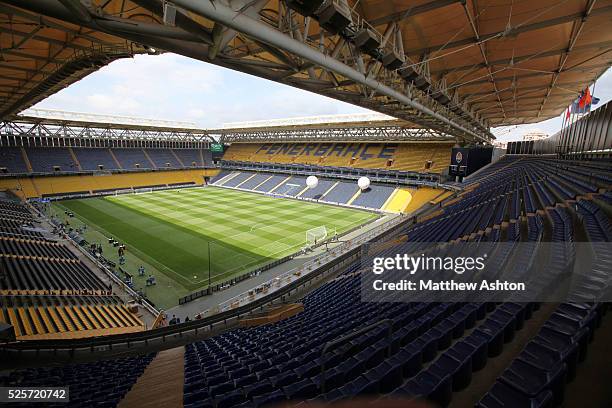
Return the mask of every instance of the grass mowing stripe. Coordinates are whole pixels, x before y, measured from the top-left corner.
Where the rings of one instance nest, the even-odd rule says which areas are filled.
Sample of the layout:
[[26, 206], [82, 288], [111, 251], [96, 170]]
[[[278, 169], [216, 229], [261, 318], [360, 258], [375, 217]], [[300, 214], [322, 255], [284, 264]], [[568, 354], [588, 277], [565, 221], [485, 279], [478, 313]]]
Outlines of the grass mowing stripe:
[[[270, 238], [272, 241], [276, 241], [287, 235], [287, 231], [296, 232], [303, 229], [304, 226], [310, 223], [306, 222], [308, 212], [293, 220], [283, 220], [285, 221], [271, 223], [263, 227], [259, 227], [264, 231], [272, 233], [277, 230], [278, 232], [275, 237]], [[174, 216], [175, 212], [169, 209], [177, 206], [171, 203], [159, 200], [157, 201], [169, 210], [160, 215], [177, 220], [175, 222], [184, 226], [188, 226], [192, 223], [189, 219], [184, 217], [185, 212], [178, 213]], [[234, 223], [234, 227], [240, 230], [238, 234], [227, 237], [228, 240], [240, 236], [249, 235], [249, 231], [243, 228], [239, 228], [238, 224], [244, 224], [248, 226], [252, 226], [251, 222], [246, 223], [243, 222], [239, 223]], [[320, 226], [318, 220], [320, 216], [319, 214], [310, 227]], [[142, 205], [138, 208], [148, 208], [150, 207]], [[291, 225], [295, 225], [295, 229], [288, 227]], [[280, 224], [280, 228], [276, 226]], [[273, 219], [277, 217], [272, 216]], [[351, 224], [354, 222], [347, 222]]]
[[[190, 220], [196, 220], [198, 215], [201, 216], [201, 223], [210, 223], [212, 218], [212, 221], [216, 221], [223, 222], [224, 229], [215, 234], [214, 227], [212, 232], [209, 236], [219, 239], [223, 239], [225, 235], [224, 230], [238, 230], [242, 232], [247, 232], [252, 227], [252, 222], [243, 221], [237, 222], [236, 220], [248, 218], [244, 213], [239, 213], [225, 214], [217, 217], [209, 217], [204, 213], [200, 213], [196, 211], [186, 211], [178, 212], [174, 210], [174, 206], [169, 202], [158, 202], [159, 207], [163, 208], [164, 212], [158, 211], [153, 211], [148, 207], [131, 204], [130, 208], [136, 209], [142, 211], [147, 211], [152, 215], [161, 219], [171, 219], [176, 224], [189, 228], [193, 227], [194, 222]], [[300, 229], [299, 222], [295, 224], [295, 228], [293, 232], [297, 232]], [[228, 216], [234, 219], [231, 221], [226, 219]], [[293, 229], [289, 228], [290, 232]]]
[[[146, 229], [161, 232], [157, 236], [158, 240], [168, 245], [171, 252], [166, 251], [165, 260], [161, 262], [176, 272], [170, 265], [180, 265], [188, 274], [180, 274], [184, 276], [200, 275], [203, 271], [207, 272], [208, 262], [207, 247], [210, 237], [199, 232], [142, 212], [132, 207], [126, 207], [111, 200], [101, 205], [111, 205], [107, 212], [120, 213], [127, 219], [131, 219], [131, 225], [138, 226], [142, 229]], [[240, 248], [232, 248], [228, 244], [221, 245], [217, 243], [216, 247], [217, 257], [213, 257], [212, 265], [214, 270], [224, 270], [233, 262], [241, 262], [245, 259], [253, 260], [258, 258], [257, 254], [251, 254]], [[164, 253], [163, 248], [155, 247], [155, 253]], [[128, 238], [124, 240], [134, 246], [133, 241]], [[165, 261], [169, 258], [169, 262]]]
[[[155, 212], [153, 215], [163, 218], [171, 218], [176, 223], [184, 226], [192, 224], [189, 219], [189, 216], [207, 215], [204, 211], [194, 210], [190, 211], [186, 210], [176, 214], [174, 210], [178, 206], [169, 201], [161, 200], [157, 200], [158, 205], [166, 209], [168, 211], [160, 212]], [[244, 217], [245, 214], [234, 211], [229, 214], [225, 212], [215, 220], [215, 217], [211, 217], [216, 221], [223, 221], [226, 228], [229, 227], [242, 231], [247, 233], [247, 228], [240, 227], [245, 226], [250, 230], [254, 222], [248, 221], [250, 217]], [[301, 216], [294, 219], [280, 218], [274, 215], [269, 215], [270, 211], [266, 208], [265, 212], [259, 218], [258, 222], [268, 219], [273, 220], [275, 224], [283, 223], [285, 232], [298, 232], [302, 230], [304, 226], [304, 219], [309, 213], [302, 214]], [[152, 211], [150, 205], [139, 205], [131, 204], [130, 207], [137, 207], [140, 209]], [[207, 216], [202, 222], [210, 222], [210, 217]], [[233, 219], [227, 220], [228, 215]], [[321, 225], [315, 222], [315, 226]], [[222, 239], [219, 235], [216, 239]], [[294, 213], [287, 213], [288, 216]], [[316, 218], [320, 218], [319, 214]], [[182, 205], [179, 207], [186, 207]], [[292, 226], [293, 228], [287, 227]]]
[[[109, 206], [110, 202], [91, 200], [80, 200], [76, 202], [70, 201], [63, 202], [64, 206], [86, 220], [96, 228], [103, 231], [108, 237], [120, 238], [122, 242], [128, 244], [128, 250], [138, 252], [138, 256], [144, 255], [159, 269], [171, 274], [184, 286], [189, 286], [193, 283], [183, 274], [179, 273], [170, 266], [175, 256], [193, 258], [192, 254], [185, 252], [181, 246], [177, 246], [176, 242], [168, 242], [155, 233], [156, 223], [144, 223], [148, 220], [143, 218], [135, 219], [133, 215], [120, 208]], [[167, 253], [165, 257], [156, 257], [155, 253]], [[131, 223], [126, 222], [125, 219], [130, 219]], [[147, 245], [141, 245], [144, 241]]]

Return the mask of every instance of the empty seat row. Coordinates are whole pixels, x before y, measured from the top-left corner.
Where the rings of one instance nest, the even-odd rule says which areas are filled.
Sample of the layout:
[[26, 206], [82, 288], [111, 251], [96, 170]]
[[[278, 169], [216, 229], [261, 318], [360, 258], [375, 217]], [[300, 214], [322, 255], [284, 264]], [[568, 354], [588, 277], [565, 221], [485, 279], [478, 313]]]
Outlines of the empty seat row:
[[76, 302], [74, 297], [70, 300], [57, 296], [46, 299], [39, 298], [28, 301], [20, 301], [21, 305], [5, 305], [0, 308], [0, 322], [12, 324], [16, 337], [21, 340], [34, 339], [69, 338], [77, 338], [107, 334], [131, 332], [144, 330], [144, 326], [140, 318], [128, 310], [126, 306], [112, 297], [104, 296], [92, 296], [86, 299], [81, 296], [81, 301]]
[[40, 173], [69, 172], [128, 169], [172, 168], [176, 169], [198, 167], [212, 164], [212, 155], [208, 149], [130, 148], [57, 147], [2, 147], [0, 154], [0, 169], [6, 169], [6, 173], [29, 173], [27, 163], [29, 163], [33, 172]]
[[[0, 385], [5, 386], [56, 387], [69, 387], [69, 401], [56, 405], [64, 407], [82, 407], [86, 406], [113, 407], [128, 393], [145, 369], [155, 357], [155, 352], [135, 357], [126, 357], [110, 360], [69, 365], [61, 367], [36, 368], [14, 371], [5, 377], [0, 377]], [[24, 404], [15, 402], [14, 406], [18, 407]]]

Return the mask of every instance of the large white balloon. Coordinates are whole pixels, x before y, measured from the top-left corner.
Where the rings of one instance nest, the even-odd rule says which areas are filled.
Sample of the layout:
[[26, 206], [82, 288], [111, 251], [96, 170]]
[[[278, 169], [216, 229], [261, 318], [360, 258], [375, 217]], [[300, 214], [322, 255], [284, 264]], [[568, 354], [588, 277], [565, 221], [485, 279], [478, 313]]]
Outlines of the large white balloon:
[[366, 190], [370, 185], [370, 179], [367, 177], [362, 177], [360, 178], [359, 178], [357, 183], [360, 189], [362, 190]]
[[318, 177], [310, 175], [312, 176], [308, 176], [306, 180], [306, 184], [308, 188], [313, 189], [317, 187], [319, 182]]

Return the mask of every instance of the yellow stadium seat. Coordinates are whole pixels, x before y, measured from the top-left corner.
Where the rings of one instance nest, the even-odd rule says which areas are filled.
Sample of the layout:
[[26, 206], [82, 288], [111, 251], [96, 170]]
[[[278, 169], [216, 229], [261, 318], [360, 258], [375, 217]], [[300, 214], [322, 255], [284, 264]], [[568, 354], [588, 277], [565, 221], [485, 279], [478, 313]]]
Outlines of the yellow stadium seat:
[[30, 324], [29, 319], [26, 312], [23, 308], [19, 307], [18, 306], [17, 310], [19, 318], [20, 318], [25, 331], [25, 335], [30, 335], [35, 334]]
[[57, 333], [57, 331], [52, 323], [49, 319], [49, 317], [47, 313], [47, 309], [43, 307], [41, 307], [37, 310], [41, 317], [46, 329], [45, 331], [48, 333]]
[[58, 307], [64, 314], [68, 316], [68, 317], [76, 328], [78, 330], [84, 330], [84, 326], [83, 325], [70, 307], [66, 306], [67, 307]]
[[98, 321], [102, 326], [102, 328], [108, 329], [112, 327], [111, 323], [105, 318], [102, 313], [98, 310], [96, 306], [86, 306], [87, 309], [95, 316]]
[[96, 308], [97, 309], [105, 316], [111, 325], [111, 327], [121, 327], [121, 325], [113, 315], [108, 309], [109, 308], [105, 305], [97, 305]]
[[67, 328], [63, 321], [56, 312], [53, 306], [51, 306], [46, 308], [46, 310], [49, 314], [57, 327], [59, 332], [65, 332], [70, 330], [71, 329]]
[[98, 321], [86, 306], [80, 308], [83, 314], [87, 317], [93, 326], [92, 327], [93, 329], [97, 329], [104, 328], [102, 324]]
[[293, 163], [326, 166], [397, 170], [418, 172], [439, 173], [445, 170], [450, 163], [450, 155], [452, 143], [427, 143], [411, 142], [390, 144], [378, 143], [273, 143], [269, 144], [245, 143], [234, 143], [227, 149], [223, 158], [229, 161], [243, 161], [286, 164]]
[[139, 326], [144, 324], [134, 315], [134, 314], [129, 311], [126, 305], [119, 305], [118, 309], [125, 317], [130, 321], [131, 325], [134, 325]]
[[48, 333], [47, 332], [47, 331], [39, 319], [38, 314], [35, 307], [31, 306], [29, 307], [28, 308], [28, 312], [38, 334]]
[[69, 331], [75, 331], [76, 329], [74, 325], [70, 320], [70, 319], [66, 314], [62, 308], [58, 306], [59, 307], [55, 307], [55, 311], [60, 318], [61, 320], [64, 324], [68, 332]]
[[129, 326], [131, 325], [124, 315], [122, 315], [119, 310], [120, 309], [115, 306], [107, 306], [107, 310], [114, 316], [116, 321], [118, 322], [120, 327], [124, 327]]
[[14, 310], [14, 309], [9, 307], [7, 310], [8, 315], [10, 323], [13, 327], [14, 328], [15, 336], [19, 337], [23, 335], [22, 334], [21, 328], [19, 324], [19, 320]]

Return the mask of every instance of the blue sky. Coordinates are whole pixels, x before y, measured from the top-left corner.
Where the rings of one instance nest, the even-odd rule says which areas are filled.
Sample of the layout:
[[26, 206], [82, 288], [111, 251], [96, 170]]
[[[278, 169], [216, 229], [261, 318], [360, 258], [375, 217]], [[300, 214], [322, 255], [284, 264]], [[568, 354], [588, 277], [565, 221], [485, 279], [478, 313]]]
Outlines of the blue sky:
[[[173, 54], [165, 54], [157, 56], [139, 55], [132, 59], [118, 60], [41, 102], [34, 107], [79, 112], [135, 116], [139, 117], [191, 122], [203, 127], [219, 127], [222, 123], [322, 115], [356, 113], [365, 113], [369, 110], [294, 88]], [[561, 128], [560, 116], [541, 123], [497, 130], [503, 140], [519, 139], [525, 132], [538, 129], [550, 134]], [[597, 82], [596, 95], [602, 98], [602, 103], [612, 98], [612, 69]]]

